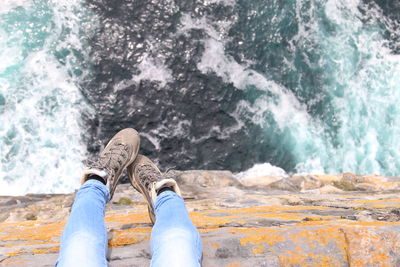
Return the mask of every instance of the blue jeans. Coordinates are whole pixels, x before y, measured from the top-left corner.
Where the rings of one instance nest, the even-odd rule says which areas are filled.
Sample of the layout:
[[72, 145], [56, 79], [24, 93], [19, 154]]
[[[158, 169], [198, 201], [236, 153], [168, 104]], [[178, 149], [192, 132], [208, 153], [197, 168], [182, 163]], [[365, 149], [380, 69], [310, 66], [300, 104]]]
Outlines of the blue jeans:
[[[68, 266], [72, 266], [76, 267], [81, 266], [88, 267], [107, 266], [106, 254], [108, 246], [107, 233], [104, 221], [105, 206], [110, 197], [108, 188], [103, 184], [96, 180], [88, 180], [79, 190], [76, 196], [69, 219], [66, 225], [61, 239], [60, 254], [56, 266], [61, 267]], [[157, 198], [155, 205], [156, 222], [153, 228], [151, 238], [151, 248], [152, 254], [151, 267], [158, 267], [169, 266], [174, 267], [197, 267], [201, 266], [202, 253], [202, 245], [200, 236], [197, 230], [190, 220], [183, 199], [178, 195], [171, 191], [164, 191]]]

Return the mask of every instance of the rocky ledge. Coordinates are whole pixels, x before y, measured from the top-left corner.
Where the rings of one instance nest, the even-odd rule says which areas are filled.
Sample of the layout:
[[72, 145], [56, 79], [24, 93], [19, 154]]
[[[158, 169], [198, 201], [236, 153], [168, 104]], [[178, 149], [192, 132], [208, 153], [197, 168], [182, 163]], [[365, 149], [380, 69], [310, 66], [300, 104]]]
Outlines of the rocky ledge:
[[[348, 173], [337, 175], [295, 175], [287, 178], [266, 176], [237, 180], [229, 171], [188, 171], [173, 173], [181, 186], [190, 216], [202, 235], [204, 250], [203, 267], [264, 266], [400, 266], [400, 177], [383, 177], [378, 175], [360, 176]], [[61, 233], [73, 201], [73, 194], [67, 195], [28, 195], [21, 197], [0, 197], [0, 266], [53, 266], [56, 261]], [[110, 266], [148, 266], [150, 261], [149, 242], [151, 227], [145, 204], [141, 196], [128, 185], [119, 185], [112, 201], [107, 207], [106, 218], [109, 235], [109, 256]]]

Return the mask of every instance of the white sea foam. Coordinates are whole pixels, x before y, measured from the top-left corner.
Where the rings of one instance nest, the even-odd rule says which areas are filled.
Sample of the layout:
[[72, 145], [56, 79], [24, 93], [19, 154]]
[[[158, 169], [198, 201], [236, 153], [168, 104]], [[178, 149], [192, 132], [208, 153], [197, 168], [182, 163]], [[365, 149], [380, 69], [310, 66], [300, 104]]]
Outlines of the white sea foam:
[[388, 23], [377, 6], [367, 9], [366, 14], [360, 13], [360, 7], [366, 8], [361, 1], [329, 1], [324, 6], [323, 12], [331, 24], [332, 32], [320, 30], [321, 18], [315, 13], [311, 20], [313, 26], [307, 25], [310, 31], [293, 41], [305, 43], [310, 42], [316, 43], [324, 53], [321, 58], [321, 67], [325, 69], [331, 83], [320, 89], [329, 93], [334, 107], [335, 118], [340, 125], [334, 146], [329, 135], [323, 138], [321, 145], [314, 148], [315, 156], [301, 160], [297, 166], [297, 171], [302, 173], [319, 172], [328, 172], [333, 173], [349, 171], [360, 173], [377, 173], [389, 175], [398, 175], [399, 165], [399, 145], [397, 141], [400, 134], [400, 129], [394, 121], [400, 121], [400, 114], [396, 104], [400, 98], [400, 58], [390, 53], [389, 49], [385, 45], [386, 41], [383, 37], [384, 30], [381, 25], [393, 25], [392, 21]]
[[284, 177], [288, 177], [288, 174], [281, 168], [274, 166], [269, 163], [264, 163], [260, 164], [256, 164], [252, 167], [246, 171], [242, 172], [239, 173], [235, 175], [236, 178], [241, 179], [256, 177], [263, 176], [269, 176]]
[[[392, 55], [386, 47], [379, 21], [385, 18], [377, 7], [368, 10], [367, 14], [362, 14], [359, 8], [364, 4], [360, 1], [334, 1], [328, 0], [324, 6], [323, 13], [336, 31], [321, 31], [321, 19], [316, 11], [307, 24], [308, 32], [299, 34], [291, 41], [298, 43], [313, 43], [318, 45], [323, 52], [320, 62], [331, 82], [320, 89], [329, 93], [334, 107], [335, 117], [340, 125], [334, 146], [331, 137], [320, 132], [315, 137], [320, 137], [321, 143], [313, 148], [314, 153], [309, 157], [301, 158], [296, 168], [299, 173], [316, 173], [326, 172], [333, 173], [349, 171], [363, 174], [370, 173], [378, 173], [390, 175], [398, 175], [399, 143], [395, 141], [400, 134], [400, 130], [396, 124], [386, 122], [387, 118], [392, 121], [400, 121], [400, 114], [398, 108], [393, 108], [400, 98], [399, 92], [400, 62], [399, 57]], [[304, 14], [297, 15], [300, 22]], [[300, 137], [297, 142], [305, 142]], [[300, 29], [305, 27], [300, 25]]]
[[221, 4], [222, 4], [226, 6], [233, 6], [237, 3], [236, 2], [235, 0], [205, 0], [204, 3], [205, 7], [206, 6], [210, 4], [216, 4], [214, 3]]
[[168, 82], [172, 80], [172, 71], [169, 69], [159, 60], [155, 58], [152, 58], [147, 55], [145, 55], [145, 56], [138, 66], [139, 70], [140, 70], [140, 74], [135, 76], [133, 80], [137, 82], [141, 81], [142, 80], [146, 80], [159, 81], [161, 84], [161, 86], [165, 86]]
[[[146, 133], [140, 133], [140, 135], [148, 139], [153, 145], [156, 151], [161, 150], [161, 145], [160, 143], [163, 138], [169, 138], [172, 136], [184, 138], [188, 138], [188, 130], [192, 122], [188, 120], [181, 120], [176, 117], [168, 124], [160, 122], [158, 125], [158, 127]], [[194, 140], [194, 142], [198, 140]]]
[[[75, 79], [68, 74], [74, 61], [73, 57], [67, 57], [65, 65], [61, 65], [55, 57], [53, 49], [72, 48], [83, 51], [77, 32], [81, 30], [77, 10], [83, 11], [78, 1], [59, 2], [50, 4], [46, 6], [45, 2], [35, 2], [35, 5], [20, 1], [25, 12], [35, 12], [35, 8], [41, 8], [40, 12], [47, 12], [51, 15], [51, 21], [46, 20], [42, 17], [33, 22], [23, 21], [13, 17], [8, 18], [0, 17], [0, 31], [1, 35], [0, 48], [0, 96], [4, 98], [5, 104], [0, 107], [0, 157], [2, 161], [0, 172], [0, 195], [20, 195], [28, 193], [61, 193], [70, 192], [78, 187], [82, 164], [86, 151], [86, 145], [82, 143], [82, 127], [81, 116], [84, 112], [89, 116], [92, 111], [84, 99], [75, 83]], [[21, 27], [9, 32], [10, 20], [14, 20]], [[62, 36], [67, 28], [71, 30], [70, 34]], [[40, 39], [40, 35], [48, 37]]]
[[[326, 61], [330, 64], [329, 69], [331, 77], [343, 88], [343, 96], [334, 96], [334, 102], [337, 109], [337, 117], [342, 123], [339, 134], [340, 138], [340, 145], [327, 151], [324, 158], [332, 167], [325, 163], [325, 169], [332, 172], [337, 169], [362, 173], [381, 173], [389, 175], [399, 175], [399, 168], [390, 168], [392, 159], [396, 161], [398, 166], [400, 156], [399, 152], [400, 148], [398, 140], [400, 129], [396, 121], [400, 121], [400, 112], [397, 103], [400, 98], [400, 57], [393, 55], [385, 45], [386, 41], [383, 37], [384, 29], [380, 27], [380, 20], [385, 18], [377, 7], [368, 10], [367, 14], [362, 14], [359, 9], [361, 1], [332, 1], [328, 1], [324, 11], [327, 16], [336, 26], [338, 34], [320, 36], [319, 41], [325, 52]], [[365, 16], [369, 16], [369, 20], [366, 20]]]
[[172, 71], [165, 66], [161, 59], [152, 57], [147, 54], [145, 54], [142, 61], [137, 66], [140, 72], [138, 75], [134, 75], [131, 80], [124, 80], [119, 83], [115, 86], [115, 90], [121, 90], [128, 87], [138, 83], [143, 80], [155, 81], [160, 83], [160, 86], [164, 87], [168, 82], [172, 81]]
[[157, 134], [147, 133], [140, 133], [140, 135], [146, 138], [152, 143], [156, 150], [160, 150], [161, 146], [160, 147], [160, 142], [156, 135]]
[[31, 3], [33, 1], [31, 0], [2, 0], [0, 7], [0, 14], [9, 12], [11, 10], [17, 7], [22, 7], [26, 5]]

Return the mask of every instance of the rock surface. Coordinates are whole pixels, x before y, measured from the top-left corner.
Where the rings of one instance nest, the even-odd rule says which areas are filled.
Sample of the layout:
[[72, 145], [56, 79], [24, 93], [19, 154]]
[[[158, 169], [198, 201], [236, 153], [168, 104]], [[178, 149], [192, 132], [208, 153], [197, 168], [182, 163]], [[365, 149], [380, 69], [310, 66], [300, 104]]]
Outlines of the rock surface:
[[[204, 253], [203, 267], [264, 266], [400, 266], [400, 178], [375, 175], [361, 176], [347, 173], [339, 175], [296, 175], [287, 178], [273, 177], [258, 177], [238, 180], [228, 171], [194, 171], [178, 172], [169, 172], [180, 184], [191, 218], [199, 230], [203, 239]], [[57, 258], [61, 233], [73, 201], [73, 194], [61, 195], [48, 195], [44, 194], [19, 197], [0, 197], [0, 266], [53, 266]], [[109, 234], [109, 256], [110, 266], [148, 266], [150, 261], [149, 241], [151, 232], [151, 226], [143, 198], [129, 185], [119, 185], [112, 201], [108, 204], [105, 219]]]

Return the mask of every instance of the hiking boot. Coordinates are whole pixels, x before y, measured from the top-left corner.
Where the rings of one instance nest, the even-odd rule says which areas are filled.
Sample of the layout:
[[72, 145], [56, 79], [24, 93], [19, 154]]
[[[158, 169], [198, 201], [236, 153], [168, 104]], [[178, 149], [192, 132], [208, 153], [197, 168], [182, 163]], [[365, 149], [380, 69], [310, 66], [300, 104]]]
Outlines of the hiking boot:
[[157, 192], [161, 189], [165, 187], [170, 187], [172, 191], [173, 191], [179, 195], [181, 194], [179, 187], [174, 179], [166, 179], [155, 164], [148, 158], [142, 155], [138, 155], [133, 163], [129, 165], [127, 169], [129, 178], [132, 185], [136, 190], [144, 196], [147, 202], [149, 215], [151, 221], [154, 225], [156, 219], [154, 211], [154, 207], [157, 196]]
[[101, 152], [98, 160], [87, 165], [87, 166], [83, 173], [81, 180], [81, 184], [87, 181], [90, 175], [97, 175], [103, 179], [110, 192], [110, 199], [112, 198], [117, 184], [121, 176], [122, 171], [130, 164], [134, 161], [138, 153], [140, 142], [140, 138], [136, 130], [130, 128], [126, 128], [118, 132], [109, 142], [102, 152]]

